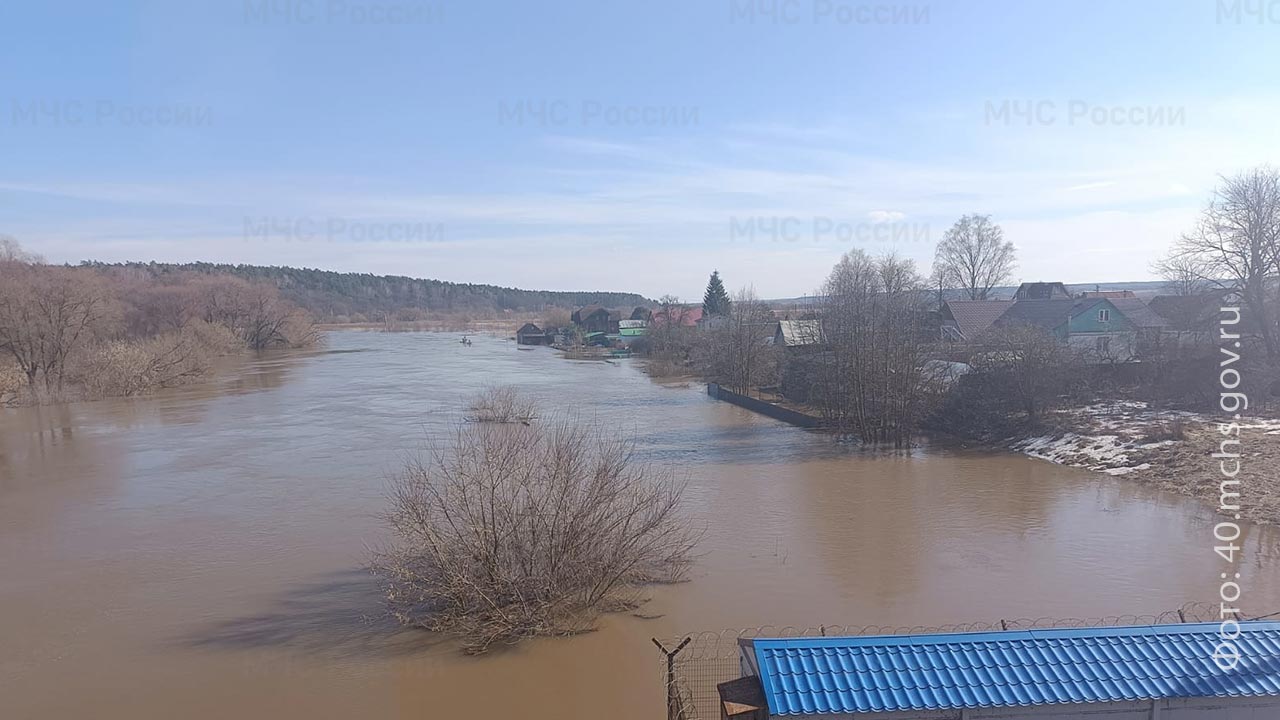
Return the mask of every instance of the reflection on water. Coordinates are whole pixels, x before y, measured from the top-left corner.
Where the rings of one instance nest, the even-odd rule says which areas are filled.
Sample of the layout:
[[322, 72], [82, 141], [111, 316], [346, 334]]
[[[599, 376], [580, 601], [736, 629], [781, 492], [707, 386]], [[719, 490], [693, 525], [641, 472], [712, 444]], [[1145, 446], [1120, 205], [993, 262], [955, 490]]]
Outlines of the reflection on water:
[[[1130, 483], [1019, 457], [928, 446], [907, 454], [859, 454], [855, 448], [707, 399], [700, 386], [656, 385], [628, 363], [566, 362], [545, 348], [519, 353], [511, 342], [477, 336], [468, 348], [452, 334], [338, 332], [325, 350], [241, 360], [213, 382], [145, 398], [4, 411], [0, 418], [0, 695], [17, 717], [446, 716], [602, 717], [659, 718], [663, 701], [651, 637], [693, 630], [773, 624], [926, 625], [1002, 618], [1156, 612], [1215, 595], [1218, 568], [1212, 549], [1212, 517], [1207, 508]], [[646, 620], [626, 615], [606, 618], [598, 632], [571, 639], [540, 640], [478, 659], [460, 656], [446, 641], [388, 624], [364, 565], [367, 547], [384, 539], [378, 521], [388, 473], [463, 416], [467, 397], [493, 382], [519, 385], [551, 408], [615, 427], [636, 440], [642, 456], [678, 467], [689, 479], [689, 512], [706, 531], [702, 557], [689, 583], [654, 589]], [[1276, 532], [1249, 527], [1244, 581], [1250, 608], [1280, 608]]]
[[367, 571], [343, 570], [326, 573], [318, 579], [292, 586], [260, 613], [243, 616], [197, 628], [182, 641], [191, 647], [219, 649], [228, 651], [281, 648], [311, 656], [345, 660], [382, 656], [389, 652], [414, 653], [439, 643], [441, 639], [401, 629], [393, 619], [380, 612], [381, 598]]

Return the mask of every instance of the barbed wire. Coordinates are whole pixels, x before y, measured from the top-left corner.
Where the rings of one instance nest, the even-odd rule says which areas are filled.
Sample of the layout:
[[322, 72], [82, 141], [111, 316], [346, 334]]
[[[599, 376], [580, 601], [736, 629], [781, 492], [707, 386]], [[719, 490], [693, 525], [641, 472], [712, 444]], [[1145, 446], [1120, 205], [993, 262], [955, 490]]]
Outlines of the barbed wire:
[[[993, 621], [948, 624], [932, 626], [920, 625], [909, 626], [828, 624], [815, 626], [765, 625], [752, 628], [693, 632], [666, 639], [673, 645], [688, 637], [692, 640], [680, 654], [679, 659], [738, 657], [738, 640], [758, 638], [939, 634], [1061, 628], [1076, 628], [1155, 625], [1218, 621], [1222, 619], [1220, 606], [1216, 604], [1192, 602], [1175, 609], [1153, 614], [1128, 614], [1090, 618], [1058, 618], [1054, 617], [1002, 619]], [[1261, 619], [1280, 614], [1276, 613], [1248, 618]]]

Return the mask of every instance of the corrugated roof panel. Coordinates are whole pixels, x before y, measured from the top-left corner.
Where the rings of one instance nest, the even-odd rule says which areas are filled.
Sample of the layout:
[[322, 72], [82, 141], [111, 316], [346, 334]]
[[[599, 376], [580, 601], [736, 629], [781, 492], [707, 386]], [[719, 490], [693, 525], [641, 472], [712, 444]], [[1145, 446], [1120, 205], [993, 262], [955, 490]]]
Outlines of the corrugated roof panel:
[[1252, 622], [1242, 624], [1238, 644], [1244, 656], [1234, 671], [1222, 671], [1212, 660], [1220, 626], [1212, 623], [1114, 628], [1041, 630], [990, 633], [836, 638], [756, 639], [753, 643], [765, 693], [772, 715], [790, 715], [1025, 706], [1046, 704], [1144, 700], [1154, 698], [1280, 695], [1280, 622]]

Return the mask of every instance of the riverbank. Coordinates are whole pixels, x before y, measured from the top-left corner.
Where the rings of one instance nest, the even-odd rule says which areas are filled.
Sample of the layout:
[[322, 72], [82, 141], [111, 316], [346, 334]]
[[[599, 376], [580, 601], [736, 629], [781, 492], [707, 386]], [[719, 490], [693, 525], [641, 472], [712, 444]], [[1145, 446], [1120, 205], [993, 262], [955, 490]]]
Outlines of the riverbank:
[[[1050, 415], [1043, 424], [1048, 430], [982, 443], [994, 449], [1008, 450], [1049, 462], [1131, 480], [1219, 506], [1222, 475], [1218, 460], [1213, 457], [1225, 437], [1220, 430], [1222, 419], [1199, 413], [1171, 410], [1153, 411], [1145, 402], [1117, 401], [1060, 410]], [[1280, 525], [1280, 478], [1273, 469], [1280, 465], [1280, 419], [1255, 417], [1240, 420], [1240, 448], [1229, 451], [1240, 453], [1240, 517], [1261, 524]], [[821, 427], [815, 412], [804, 406], [751, 399], [738, 400], [722, 398], [759, 413], [804, 427]]]
[[[1142, 402], [1112, 402], [1059, 411], [1045, 421], [1051, 430], [1032, 436], [1010, 438], [1001, 444], [1009, 449], [1058, 464], [1124, 478], [1204, 501], [1218, 507], [1221, 475], [1218, 460], [1212, 457], [1226, 437], [1220, 432], [1220, 418], [1186, 411], [1154, 411]], [[1263, 524], [1280, 524], [1280, 479], [1273, 470], [1280, 462], [1280, 419], [1248, 418], [1240, 421], [1240, 461], [1241, 517]]]

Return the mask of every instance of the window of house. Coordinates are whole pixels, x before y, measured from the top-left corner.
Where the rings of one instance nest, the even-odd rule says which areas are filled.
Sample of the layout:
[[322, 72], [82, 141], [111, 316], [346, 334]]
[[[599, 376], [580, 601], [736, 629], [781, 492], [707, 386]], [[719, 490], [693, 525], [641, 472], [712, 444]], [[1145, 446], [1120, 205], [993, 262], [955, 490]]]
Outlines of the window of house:
[[1098, 312], [1098, 321], [1102, 323], [1106, 323], [1110, 321], [1110, 313], [1109, 309], [1100, 309]]

